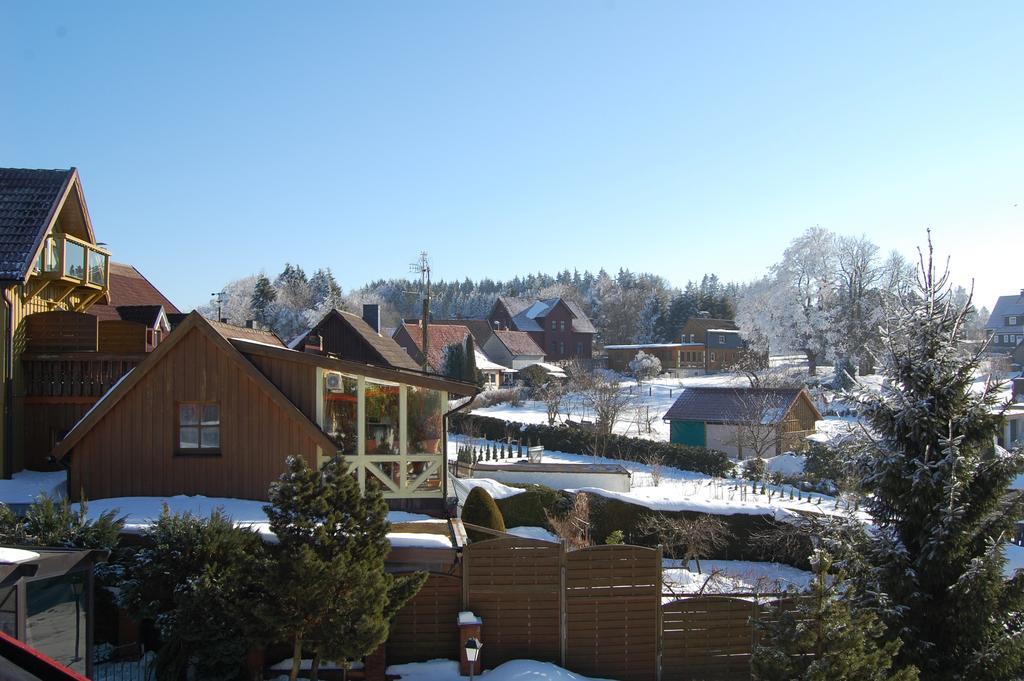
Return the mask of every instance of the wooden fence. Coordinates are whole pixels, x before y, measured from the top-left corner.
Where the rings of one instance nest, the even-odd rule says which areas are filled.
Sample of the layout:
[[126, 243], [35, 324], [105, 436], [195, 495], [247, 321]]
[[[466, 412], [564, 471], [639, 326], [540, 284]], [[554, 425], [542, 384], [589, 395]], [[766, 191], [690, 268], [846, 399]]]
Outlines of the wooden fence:
[[438, 657], [456, 658], [458, 654], [457, 611], [469, 610], [483, 619], [483, 669], [493, 668], [514, 658], [549, 661], [586, 676], [631, 681], [749, 681], [751, 656], [758, 641], [755, 622], [766, 615], [765, 603], [779, 595], [680, 596], [663, 594], [661, 550], [631, 546], [599, 546], [567, 552], [561, 544], [508, 536], [467, 545], [463, 553], [461, 576], [431, 575], [425, 587], [396, 617], [387, 646], [389, 662], [421, 661]]

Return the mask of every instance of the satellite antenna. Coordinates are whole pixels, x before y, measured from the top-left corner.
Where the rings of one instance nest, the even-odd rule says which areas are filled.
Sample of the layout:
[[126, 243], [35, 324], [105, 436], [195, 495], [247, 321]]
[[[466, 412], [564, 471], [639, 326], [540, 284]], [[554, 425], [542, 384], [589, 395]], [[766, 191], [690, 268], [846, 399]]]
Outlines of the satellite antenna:
[[431, 268], [427, 251], [421, 251], [416, 262], [410, 263], [410, 272], [420, 274], [421, 284], [423, 292], [421, 322], [422, 344], [422, 358], [421, 367], [424, 372], [428, 371], [428, 348], [429, 344], [428, 333], [430, 297], [431, 293], [430, 284], [430, 276]]

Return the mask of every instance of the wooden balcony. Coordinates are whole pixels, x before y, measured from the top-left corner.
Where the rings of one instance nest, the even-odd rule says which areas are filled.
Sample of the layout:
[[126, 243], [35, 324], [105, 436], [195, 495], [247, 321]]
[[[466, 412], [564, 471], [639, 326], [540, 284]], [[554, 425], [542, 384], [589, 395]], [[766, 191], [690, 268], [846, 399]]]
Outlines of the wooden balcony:
[[28, 401], [40, 403], [85, 401], [94, 402], [101, 397], [126, 374], [145, 358], [145, 354], [123, 354], [88, 352], [55, 354], [26, 354], [22, 356], [22, 362], [25, 396]]

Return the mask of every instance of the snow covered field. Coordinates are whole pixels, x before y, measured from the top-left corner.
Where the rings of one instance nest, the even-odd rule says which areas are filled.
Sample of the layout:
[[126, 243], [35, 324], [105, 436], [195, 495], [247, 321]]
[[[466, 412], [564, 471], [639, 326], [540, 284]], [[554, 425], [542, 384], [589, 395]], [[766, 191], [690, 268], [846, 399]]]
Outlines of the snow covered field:
[[37, 501], [44, 496], [54, 498], [63, 497], [65, 493], [67, 475], [66, 471], [42, 472], [24, 470], [14, 474], [10, 480], [0, 480], [0, 502], [12, 506], [29, 505]]
[[813, 574], [784, 564], [769, 562], [714, 560], [701, 560], [699, 574], [693, 561], [684, 566], [682, 560], [664, 559], [663, 580], [666, 593], [685, 594], [777, 593], [791, 588], [804, 589], [810, 584]]

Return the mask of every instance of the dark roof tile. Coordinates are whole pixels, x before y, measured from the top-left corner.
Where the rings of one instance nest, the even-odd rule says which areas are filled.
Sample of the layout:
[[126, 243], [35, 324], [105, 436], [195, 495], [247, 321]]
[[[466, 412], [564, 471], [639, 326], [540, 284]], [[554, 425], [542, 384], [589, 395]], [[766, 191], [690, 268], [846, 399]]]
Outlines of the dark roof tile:
[[664, 420], [671, 420], [733, 423], [758, 421], [774, 423], [790, 409], [804, 390], [797, 388], [790, 389], [752, 388], [747, 387], [725, 388], [697, 388], [686, 388], [665, 415]]
[[19, 280], [26, 275], [31, 260], [44, 234], [59, 200], [75, 173], [74, 169], [60, 170], [41, 170], [0, 168], [0, 279]]

